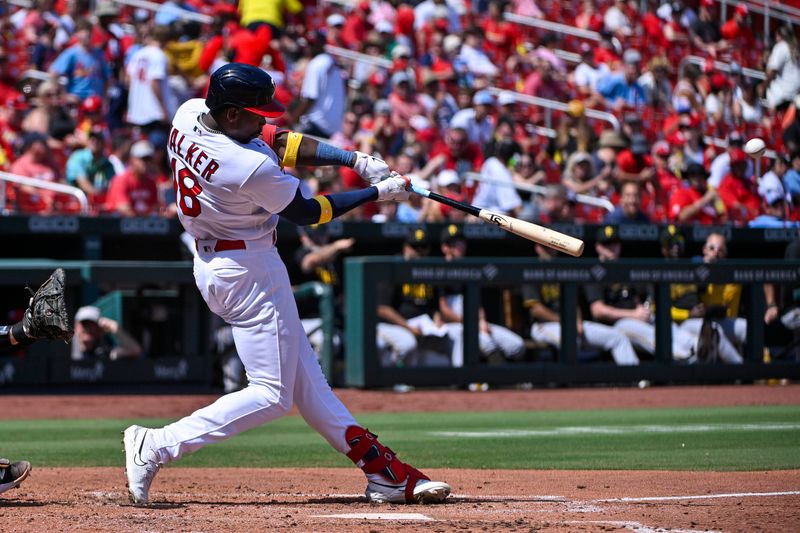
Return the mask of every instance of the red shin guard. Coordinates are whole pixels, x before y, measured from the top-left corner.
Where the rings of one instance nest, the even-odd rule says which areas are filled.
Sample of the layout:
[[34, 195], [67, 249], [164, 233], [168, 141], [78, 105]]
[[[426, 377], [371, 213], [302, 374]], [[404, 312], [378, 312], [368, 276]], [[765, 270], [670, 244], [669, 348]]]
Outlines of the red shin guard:
[[384, 446], [377, 440], [377, 436], [364, 428], [356, 426], [347, 427], [345, 438], [352, 449], [346, 455], [367, 474], [378, 474], [387, 481], [394, 484], [401, 484], [406, 481], [405, 496], [407, 501], [413, 501], [413, 492], [418, 480], [429, 480], [429, 478], [413, 467], [400, 461], [392, 450]]

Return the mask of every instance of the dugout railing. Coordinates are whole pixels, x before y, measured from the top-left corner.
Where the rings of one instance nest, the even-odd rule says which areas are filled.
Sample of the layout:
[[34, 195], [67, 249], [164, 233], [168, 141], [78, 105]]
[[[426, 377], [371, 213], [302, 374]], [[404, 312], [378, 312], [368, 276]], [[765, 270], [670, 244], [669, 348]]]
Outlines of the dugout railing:
[[[449, 263], [441, 259], [421, 259], [407, 262], [397, 257], [359, 257], [345, 260], [345, 302], [346, 382], [348, 386], [371, 388], [404, 384], [418, 386], [453, 386], [478, 382], [502, 385], [519, 384], [635, 383], [644, 380], [656, 383], [748, 381], [777, 378], [797, 379], [800, 375], [800, 363], [793, 357], [764, 363], [764, 283], [783, 285], [800, 284], [800, 261], [729, 260], [716, 264], [706, 264], [685, 260], [667, 261], [651, 259], [621, 260], [610, 264], [588, 259], [562, 259], [544, 262], [534, 259], [512, 258], [469, 258]], [[462, 367], [421, 366], [413, 367], [383, 366], [376, 344], [377, 309], [379, 289], [387, 285], [396, 286], [403, 283], [459, 286], [463, 289], [464, 363]], [[539, 283], [560, 283], [561, 347], [553, 361], [513, 362], [491, 365], [482, 361], [478, 350], [478, 313], [481, 289], [488, 287], [506, 288]], [[644, 361], [638, 366], [617, 366], [612, 362], [579, 363], [577, 324], [578, 292], [580, 284], [630, 282], [654, 286], [656, 352], [654, 361]], [[742, 283], [748, 329], [743, 364], [686, 364], [673, 360], [671, 353], [671, 315], [657, 310], [670, 309], [670, 285], [674, 283], [695, 284]]]

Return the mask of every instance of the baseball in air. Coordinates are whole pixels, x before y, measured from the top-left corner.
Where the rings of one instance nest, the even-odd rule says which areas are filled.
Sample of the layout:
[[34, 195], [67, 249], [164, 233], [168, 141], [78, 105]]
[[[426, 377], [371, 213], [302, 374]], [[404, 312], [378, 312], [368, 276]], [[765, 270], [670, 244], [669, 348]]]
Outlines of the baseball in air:
[[744, 151], [752, 158], [756, 159], [762, 156], [766, 150], [766, 146], [764, 141], [760, 138], [752, 138], [746, 143], [744, 147]]

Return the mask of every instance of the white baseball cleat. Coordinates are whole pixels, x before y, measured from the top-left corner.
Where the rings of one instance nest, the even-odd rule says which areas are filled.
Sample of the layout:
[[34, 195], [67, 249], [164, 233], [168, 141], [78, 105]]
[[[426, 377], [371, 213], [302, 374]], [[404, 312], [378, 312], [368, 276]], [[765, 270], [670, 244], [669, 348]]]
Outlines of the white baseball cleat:
[[28, 477], [32, 469], [31, 464], [27, 461], [20, 461], [12, 463], [7, 459], [0, 459], [0, 494], [14, 488], [18, 488], [22, 482]]
[[126, 460], [126, 473], [129, 496], [132, 503], [146, 505], [149, 500], [149, 490], [153, 479], [158, 472], [161, 466], [154, 451], [147, 444], [148, 428], [132, 425], [123, 432], [123, 441]]
[[418, 503], [422, 504], [441, 503], [447, 498], [451, 491], [450, 487], [446, 482], [432, 481], [425, 479], [418, 479], [411, 496], [407, 499], [406, 490], [406, 483], [398, 484], [391, 484], [376, 475], [368, 475], [368, 483], [365, 495], [369, 501], [377, 503]]

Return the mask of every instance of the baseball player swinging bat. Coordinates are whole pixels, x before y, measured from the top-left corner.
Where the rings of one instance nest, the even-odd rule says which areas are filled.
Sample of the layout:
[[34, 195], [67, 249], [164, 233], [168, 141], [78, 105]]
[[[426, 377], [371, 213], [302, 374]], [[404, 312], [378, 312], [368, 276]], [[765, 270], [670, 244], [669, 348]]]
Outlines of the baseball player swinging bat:
[[414, 193], [446, 205], [479, 218], [485, 221], [499, 226], [505, 230], [527, 239], [568, 254], [575, 257], [580, 257], [584, 249], [584, 241], [539, 225], [477, 207], [451, 199], [447, 197], [411, 184], [410, 190]]

